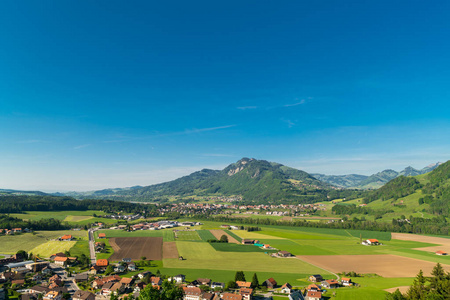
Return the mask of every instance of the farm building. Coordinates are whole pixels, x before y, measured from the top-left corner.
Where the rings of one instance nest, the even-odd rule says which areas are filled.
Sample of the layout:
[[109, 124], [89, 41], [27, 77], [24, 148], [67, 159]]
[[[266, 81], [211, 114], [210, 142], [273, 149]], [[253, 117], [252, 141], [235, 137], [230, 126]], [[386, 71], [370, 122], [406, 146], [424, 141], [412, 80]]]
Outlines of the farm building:
[[99, 240], [100, 239], [106, 238], [106, 234], [104, 233], [99, 233], [98, 236]]
[[71, 241], [73, 240], [73, 236], [71, 235], [64, 235], [59, 239], [62, 241]]
[[108, 265], [109, 264], [107, 259], [98, 259], [96, 263], [96, 266], [101, 267], [107, 267]]
[[364, 245], [380, 245], [381, 243], [376, 239], [368, 239], [366, 240], [365, 240], [361, 243]]
[[341, 278], [341, 284], [344, 286], [349, 286], [353, 285], [353, 281], [352, 283], [351, 278]]
[[291, 257], [293, 256], [290, 252], [286, 251], [279, 251], [277, 254], [278, 256], [283, 257]]
[[241, 243], [247, 245], [251, 245], [255, 243], [255, 242], [254, 240], [246, 239], [242, 239]]
[[270, 278], [266, 280], [263, 284], [264, 285], [268, 287], [268, 288], [272, 288], [272, 289], [276, 287], [277, 286], [277, 282], [272, 278]]
[[68, 257], [63, 257], [57, 256], [56, 258], [55, 256], [54, 262], [55, 264], [63, 266], [66, 266], [68, 262]]
[[309, 281], [314, 282], [321, 282], [323, 281], [323, 277], [321, 275], [317, 274], [316, 275], [312, 275], [309, 277]]
[[449, 254], [444, 251], [440, 250], [438, 251], [436, 251], [435, 254], [438, 255], [447, 255]]
[[328, 280], [322, 281], [321, 285], [324, 287], [329, 289], [333, 288], [337, 288], [339, 287], [339, 283], [338, 281], [334, 279], [332, 279]]

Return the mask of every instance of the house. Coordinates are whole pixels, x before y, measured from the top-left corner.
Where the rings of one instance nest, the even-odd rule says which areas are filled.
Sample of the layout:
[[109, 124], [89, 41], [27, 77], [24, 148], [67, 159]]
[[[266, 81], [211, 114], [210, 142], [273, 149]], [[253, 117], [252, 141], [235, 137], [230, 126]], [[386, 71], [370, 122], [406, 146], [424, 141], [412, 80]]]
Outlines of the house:
[[114, 268], [114, 272], [119, 273], [125, 272], [126, 271], [126, 267], [124, 265], [120, 264], [118, 265]]
[[107, 259], [98, 259], [96, 262], [96, 266], [98, 267], [105, 268], [107, 267], [109, 263]]
[[123, 293], [124, 289], [125, 291], [125, 287], [121, 282], [117, 282], [111, 287], [110, 291], [112, 291], [110, 292], [116, 295]]
[[252, 245], [256, 242], [254, 240], [246, 239], [242, 239], [241, 243], [245, 245]]
[[242, 295], [230, 293], [223, 293], [222, 295], [222, 299], [225, 300], [241, 300], [243, 299]]
[[13, 280], [12, 279], [11, 284], [16, 286], [17, 287], [24, 285], [25, 281], [24, 279], [16, 279], [18, 280]]
[[438, 255], [448, 255], [445, 251], [439, 250], [440, 251], [436, 251], [435, 254]]
[[276, 254], [280, 257], [291, 257], [293, 256], [290, 252], [286, 251], [280, 251]]
[[353, 281], [352, 283], [351, 278], [341, 278], [341, 284], [344, 286], [349, 286], [353, 285]]
[[127, 267], [129, 271], [136, 271], [137, 269], [137, 268], [134, 262], [130, 262], [126, 264], [128, 265]]
[[99, 233], [98, 236], [99, 239], [103, 239], [106, 238], [106, 234], [104, 233]]
[[49, 291], [48, 293], [44, 295], [43, 300], [61, 300], [62, 298], [62, 293], [59, 291]]
[[305, 300], [302, 294], [298, 291], [293, 291], [290, 295], [289, 293], [288, 299], [291, 300]]
[[159, 277], [151, 277], [151, 285], [154, 286], [160, 286], [162, 283], [162, 279]]
[[264, 285], [268, 287], [268, 288], [272, 288], [272, 289], [276, 287], [277, 286], [277, 282], [272, 278], [270, 278], [266, 280], [263, 284]]
[[317, 274], [318, 275], [312, 275], [309, 277], [309, 281], [314, 282], [321, 282], [323, 281], [323, 277], [322, 276]]
[[73, 237], [72, 235], [64, 235], [59, 239], [62, 241], [72, 241]]
[[90, 292], [81, 290], [76, 290], [72, 297], [72, 300], [95, 300], [95, 294], [94, 294]]
[[251, 286], [251, 282], [240, 281], [236, 281], [237, 286], [240, 288], [250, 288]]
[[84, 282], [88, 281], [89, 277], [88, 274], [84, 273], [80, 274], [76, 274], [75, 277], [75, 282]]
[[252, 298], [253, 293], [253, 289], [251, 288], [241, 288], [239, 291], [239, 295], [241, 295], [244, 300], [251, 300]]
[[284, 283], [286, 284], [282, 285], [281, 289], [281, 293], [288, 294], [290, 294], [292, 291], [292, 285], [288, 284], [290, 283]]
[[203, 300], [213, 300], [215, 296], [215, 294], [207, 292], [208, 293], [203, 293], [202, 297], [200, 298]]
[[368, 239], [366, 240], [365, 240], [361, 243], [364, 245], [380, 245], [380, 242], [376, 239]]
[[205, 285], [209, 286], [211, 283], [211, 279], [203, 278], [198, 278], [197, 281], [200, 285]]
[[10, 230], [14, 233], [21, 233], [22, 231], [22, 229], [20, 228], [13, 228]]
[[322, 297], [322, 292], [312, 291], [308, 291], [306, 294], [305, 300], [320, 300], [324, 299]]
[[196, 287], [184, 287], [183, 289], [184, 295], [183, 299], [186, 300], [201, 300], [202, 291], [200, 288]]
[[141, 281], [137, 282], [136, 282], [134, 289], [134, 292], [137, 292], [138, 293], [146, 287], [145, 283]]
[[312, 284], [308, 286], [306, 290], [309, 291], [318, 291], [322, 292], [322, 291], [321, 287], [316, 284]]
[[212, 289], [219, 288], [223, 289], [225, 288], [225, 284], [220, 282], [213, 282], [211, 283], [211, 287]]
[[106, 283], [102, 286], [102, 289], [101, 294], [104, 295], [110, 295], [112, 291], [111, 290], [114, 285], [117, 282], [111, 282], [113, 281]]
[[61, 266], [66, 266], [68, 263], [68, 259], [67, 257], [63, 257], [57, 256], [56, 258], [55, 256], [54, 263]]
[[330, 289], [334, 288], [338, 288], [339, 286], [339, 282], [337, 280], [333, 279], [329, 280], [326, 280], [321, 282], [321, 285], [326, 288]]
[[128, 288], [132, 286], [133, 278], [125, 278], [125, 277], [121, 279], [120, 282], [123, 286], [124, 285], [125, 288]]
[[177, 283], [183, 283], [185, 280], [185, 275], [181, 274], [179, 274], [175, 276], [174, 275], [173, 280]]
[[149, 271], [145, 271], [143, 272], [138, 274], [139, 279], [143, 280], [142, 279], [146, 276], [149, 275], [149, 276], [153, 274]]

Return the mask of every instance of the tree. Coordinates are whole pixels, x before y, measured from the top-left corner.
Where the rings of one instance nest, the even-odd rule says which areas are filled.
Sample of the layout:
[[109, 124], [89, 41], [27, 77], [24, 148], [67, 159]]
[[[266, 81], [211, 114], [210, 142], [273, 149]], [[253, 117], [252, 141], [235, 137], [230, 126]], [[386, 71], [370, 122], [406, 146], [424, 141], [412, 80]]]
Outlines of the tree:
[[147, 258], [144, 256], [142, 256], [141, 259], [143, 261], [145, 261]]
[[238, 281], [246, 281], [244, 272], [242, 271], [237, 271], [235, 275], [235, 282]]
[[220, 242], [224, 243], [228, 243], [228, 239], [227, 235], [222, 235], [220, 238]]
[[398, 288], [396, 291], [392, 293], [387, 295], [386, 298], [386, 300], [406, 300], [406, 299], [403, 295], [399, 290]]
[[230, 281], [226, 284], [225, 288], [226, 290], [233, 289], [238, 287], [235, 281]]
[[108, 265], [105, 271], [105, 275], [108, 275], [114, 272], [114, 269], [112, 265]]
[[28, 258], [28, 255], [26, 251], [22, 250], [18, 250], [20, 251], [17, 251], [16, 255], [19, 257], [21, 257], [25, 260], [29, 259]]
[[258, 278], [256, 273], [254, 273], [251, 284], [251, 287], [254, 289], [258, 287], [259, 287], [259, 283]]
[[412, 300], [420, 300], [425, 299], [426, 292], [425, 285], [425, 277], [423, 276], [423, 272], [421, 269], [418, 274], [414, 280], [412, 285], [407, 292], [408, 298]]

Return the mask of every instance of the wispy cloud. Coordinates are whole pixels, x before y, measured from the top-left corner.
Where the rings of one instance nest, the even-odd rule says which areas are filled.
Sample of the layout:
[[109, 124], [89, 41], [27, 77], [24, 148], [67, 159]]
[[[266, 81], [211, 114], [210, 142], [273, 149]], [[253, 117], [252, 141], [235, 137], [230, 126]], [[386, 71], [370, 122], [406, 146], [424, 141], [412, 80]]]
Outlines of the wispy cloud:
[[44, 142], [43, 140], [33, 139], [29, 139], [31, 140], [27, 140], [17, 141], [17, 143], [27, 144], [38, 143]]
[[285, 104], [284, 107], [291, 107], [305, 104], [306, 102], [306, 100], [304, 99], [301, 100], [295, 103], [289, 104]]
[[297, 124], [291, 120], [287, 119], [283, 119], [283, 118], [280, 120], [287, 124], [289, 128], [291, 128]]
[[226, 129], [238, 126], [235, 124], [231, 124], [233, 125], [228, 125], [212, 127], [202, 128], [196, 128], [186, 129], [182, 131], [173, 132], [165, 133], [156, 133], [152, 135], [151, 135], [128, 137], [123, 136], [113, 140], [106, 140], [102, 142], [106, 143], [113, 143], [130, 141], [135, 140], [142, 140], [161, 137], [165, 137], [185, 135], [196, 134], [200, 133]]
[[92, 144], [82, 144], [84, 145], [79, 145], [72, 148], [75, 150], [76, 150], [84, 148], [89, 146]]
[[259, 107], [257, 106], [239, 106], [241, 107], [237, 107], [237, 109], [242, 110], [256, 109]]

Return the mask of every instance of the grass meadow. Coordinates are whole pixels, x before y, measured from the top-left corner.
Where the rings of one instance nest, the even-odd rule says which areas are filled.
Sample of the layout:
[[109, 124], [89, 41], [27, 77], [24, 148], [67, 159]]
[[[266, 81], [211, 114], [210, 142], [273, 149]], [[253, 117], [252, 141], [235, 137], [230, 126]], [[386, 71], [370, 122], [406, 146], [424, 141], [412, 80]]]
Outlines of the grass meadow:
[[196, 231], [177, 231], [176, 234], [176, 239], [174, 240], [183, 241], [191, 241], [202, 240]]

